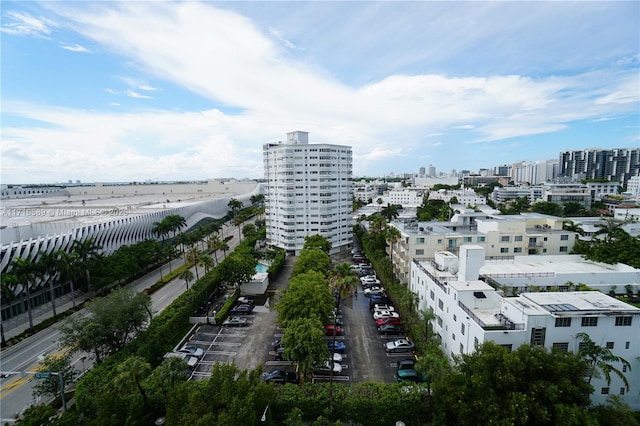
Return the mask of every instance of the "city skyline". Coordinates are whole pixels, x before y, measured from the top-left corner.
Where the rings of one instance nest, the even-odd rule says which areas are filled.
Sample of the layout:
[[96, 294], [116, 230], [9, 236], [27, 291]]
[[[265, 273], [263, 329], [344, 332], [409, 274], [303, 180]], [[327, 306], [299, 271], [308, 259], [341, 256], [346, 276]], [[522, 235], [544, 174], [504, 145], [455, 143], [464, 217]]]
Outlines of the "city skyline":
[[263, 178], [262, 144], [284, 139], [287, 131], [310, 131], [310, 142], [353, 146], [354, 177], [413, 173], [430, 164], [447, 174], [452, 168], [474, 170], [517, 162], [556, 159], [562, 150], [640, 147], [639, 122], [640, 5], [636, 2], [345, 2], [92, 2], [2, 2], [2, 182], [15, 184], [73, 182], [179, 181], [222, 177]]

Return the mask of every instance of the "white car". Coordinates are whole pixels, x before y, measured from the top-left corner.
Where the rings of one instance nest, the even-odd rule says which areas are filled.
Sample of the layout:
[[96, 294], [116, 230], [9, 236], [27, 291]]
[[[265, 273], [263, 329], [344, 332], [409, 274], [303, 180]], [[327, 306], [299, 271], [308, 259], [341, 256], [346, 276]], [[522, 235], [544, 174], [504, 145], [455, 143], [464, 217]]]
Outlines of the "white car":
[[374, 304], [374, 306], [373, 310], [376, 311], [378, 310], [383, 311], [389, 311], [394, 312], [395, 310], [394, 306], [389, 305], [385, 304]]
[[228, 317], [223, 323], [223, 325], [228, 326], [244, 326], [248, 324], [247, 318], [245, 317], [233, 316], [232, 317]]
[[194, 356], [187, 354], [176, 352], [169, 352], [164, 355], [164, 358], [167, 359], [172, 357], [176, 357], [181, 359], [185, 361], [189, 368], [194, 369], [198, 362], [198, 358]]
[[365, 276], [360, 278], [360, 279], [362, 283], [369, 282], [379, 282], [379, 281], [375, 275], [369, 275]]
[[366, 288], [364, 291], [365, 296], [373, 294], [380, 294], [385, 292], [384, 287], [378, 286], [372, 286], [374, 287]]
[[320, 366], [314, 366], [314, 373], [322, 375], [328, 375], [331, 373], [331, 369], [333, 369], [333, 374], [341, 374], [342, 370], [342, 366], [340, 363], [327, 360], [327, 361], [323, 362]]
[[185, 345], [180, 349], [175, 352], [177, 352], [182, 353], [200, 358], [202, 357], [204, 353], [203, 349], [190, 345]]
[[395, 317], [395, 318], [399, 318], [399, 314], [395, 312], [387, 310], [375, 310], [373, 314], [374, 321], [379, 319]]

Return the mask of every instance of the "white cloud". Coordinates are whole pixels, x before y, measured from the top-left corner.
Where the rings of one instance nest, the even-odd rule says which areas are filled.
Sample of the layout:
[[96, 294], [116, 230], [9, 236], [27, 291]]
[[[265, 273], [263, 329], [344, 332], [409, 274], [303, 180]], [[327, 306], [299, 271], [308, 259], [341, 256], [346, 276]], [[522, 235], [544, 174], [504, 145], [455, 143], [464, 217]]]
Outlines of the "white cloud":
[[129, 89], [125, 91], [125, 94], [129, 97], [133, 98], [146, 99], [153, 99], [153, 97], [147, 95], [143, 95], [133, 90]]
[[62, 49], [69, 50], [67, 51], [86, 53], [90, 53], [90, 51], [86, 48], [78, 44], [71, 45], [61, 44]]
[[6, 19], [9, 22], [4, 22], [0, 30], [0, 31], [11, 35], [28, 36], [32, 36], [40, 38], [48, 38], [48, 37], [57, 25], [54, 21], [46, 18], [37, 18], [29, 14], [9, 11], [4, 14]]

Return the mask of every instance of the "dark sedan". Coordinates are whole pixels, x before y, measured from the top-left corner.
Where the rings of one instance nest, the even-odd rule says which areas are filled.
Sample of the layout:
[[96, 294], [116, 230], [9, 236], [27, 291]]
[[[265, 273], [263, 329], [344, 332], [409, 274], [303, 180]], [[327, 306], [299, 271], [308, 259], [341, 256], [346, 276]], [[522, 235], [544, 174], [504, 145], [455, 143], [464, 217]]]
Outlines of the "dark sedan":
[[295, 384], [299, 383], [299, 377], [298, 373], [291, 371], [279, 370], [275, 370], [268, 373], [264, 373], [262, 376], [263, 380], [268, 383], [276, 383], [280, 384], [289, 383], [293, 383]]
[[340, 341], [328, 341], [327, 343], [328, 349], [331, 353], [333, 347], [333, 352], [341, 353], [341, 354], [345, 353], [346, 347], [345, 343]]
[[229, 312], [229, 314], [233, 315], [244, 314], [248, 314], [252, 313], [254, 309], [254, 305], [245, 304], [241, 304], [233, 307]]
[[381, 335], [399, 335], [403, 334], [403, 329], [401, 326], [393, 324], [383, 324], [378, 327], [378, 330]]

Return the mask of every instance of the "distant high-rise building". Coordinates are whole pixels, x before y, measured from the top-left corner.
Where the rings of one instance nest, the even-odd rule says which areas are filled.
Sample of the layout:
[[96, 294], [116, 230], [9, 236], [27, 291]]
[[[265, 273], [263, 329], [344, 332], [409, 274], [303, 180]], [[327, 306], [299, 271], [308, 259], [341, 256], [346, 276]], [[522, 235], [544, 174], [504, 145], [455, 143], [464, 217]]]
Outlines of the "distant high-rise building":
[[352, 243], [352, 148], [348, 146], [325, 144], [309, 144], [308, 132], [296, 131], [288, 133], [286, 142], [267, 143], [263, 145], [264, 175], [266, 183], [265, 204], [265, 212], [268, 244], [285, 249], [290, 252], [299, 253], [305, 242], [305, 237], [318, 234], [326, 238], [332, 245], [332, 253], [346, 250]]
[[554, 179], [557, 175], [557, 170], [558, 164], [557, 160], [547, 160], [549, 161], [526, 162], [514, 163], [511, 167], [511, 180], [516, 184], [524, 184], [537, 185]]
[[494, 174], [497, 176], [508, 176], [509, 174], [509, 169], [510, 167], [506, 165], [501, 165], [503, 166], [498, 166], [494, 168]]
[[430, 171], [428, 172], [430, 177], [436, 177], [436, 170], [435, 166], [431, 165], [430, 165], [428, 170]]
[[584, 150], [564, 151], [560, 153], [559, 162], [559, 176], [574, 179], [572, 180], [595, 179], [604, 179], [610, 181], [619, 181], [624, 187], [632, 176], [637, 176], [640, 172], [640, 148], [600, 149], [594, 148]]
[[425, 175], [425, 167], [420, 167], [419, 170], [419, 175], [420, 177], [424, 177]]

